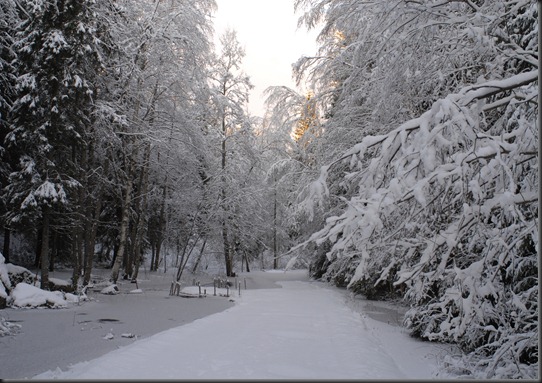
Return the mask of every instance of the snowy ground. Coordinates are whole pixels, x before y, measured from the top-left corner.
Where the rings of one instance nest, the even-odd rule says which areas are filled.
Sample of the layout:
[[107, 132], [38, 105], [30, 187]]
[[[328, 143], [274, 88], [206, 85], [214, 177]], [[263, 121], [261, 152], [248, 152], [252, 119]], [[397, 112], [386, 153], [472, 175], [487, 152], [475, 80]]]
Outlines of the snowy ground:
[[[11, 308], [0, 310], [0, 316], [13, 323], [21, 325], [19, 333], [15, 335], [0, 337], [0, 379], [15, 379], [28, 378], [48, 370], [58, 368], [67, 369], [69, 365], [86, 360], [90, 360], [149, 336], [168, 329], [182, 325], [233, 306], [226, 298], [219, 297], [213, 298], [191, 299], [168, 296], [172, 278], [170, 274], [141, 272], [138, 286], [143, 292], [139, 294], [130, 294], [137, 287], [128, 281], [119, 281], [120, 294], [109, 296], [90, 290], [87, 296], [92, 300], [79, 304], [72, 304], [65, 308], [55, 309], [35, 308], [31, 309], [19, 308]], [[65, 280], [71, 276], [69, 271], [56, 271], [50, 276]], [[111, 270], [96, 270], [95, 275], [107, 279]], [[104, 339], [109, 333], [114, 334], [112, 339]], [[133, 338], [122, 337], [123, 335], [134, 334]]]
[[[169, 297], [163, 291], [158, 294], [121, 295], [110, 297], [116, 303], [98, 302], [85, 303], [79, 308], [55, 310], [32, 310], [36, 317], [41, 317], [57, 335], [50, 334], [46, 329], [32, 330], [32, 339], [23, 340], [29, 347], [23, 349], [18, 344], [22, 333], [10, 338], [8, 346], [2, 347], [0, 374], [1, 378], [31, 377], [42, 379], [106, 378], [115, 379], [434, 379], [438, 368], [438, 357], [450, 352], [449, 346], [416, 341], [408, 336], [405, 330], [395, 324], [400, 318], [401, 312], [376, 303], [362, 302], [349, 296], [346, 292], [318, 282], [309, 281], [304, 270], [283, 272], [254, 272], [242, 274], [238, 279], [242, 287], [240, 297], [237, 289], [229, 290], [235, 305], [222, 311], [230, 303], [228, 298], [211, 296], [212, 286], [208, 289], [206, 298], [196, 299]], [[182, 315], [193, 310], [203, 313], [213, 314], [183, 325]], [[94, 351], [90, 352], [84, 339], [74, 334], [93, 334]], [[134, 333], [143, 339], [121, 338], [120, 333]], [[14, 354], [26, 360], [14, 366]], [[117, 319], [121, 322], [99, 323], [99, 319]], [[109, 331], [115, 336], [110, 340], [102, 339]], [[155, 321], [160, 322], [165, 330], [160, 333]], [[10, 311], [10, 319], [14, 319], [15, 314], [23, 311]], [[8, 364], [4, 364], [5, 353], [10, 355]], [[23, 333], [30, 324], [23, 321]], [[144, 317], [133, 323], [132, 316]], [[183, 307], [174, 313], [172, 307]], [[109, 311], [105, 310], [100, 306], [110, 306]]]

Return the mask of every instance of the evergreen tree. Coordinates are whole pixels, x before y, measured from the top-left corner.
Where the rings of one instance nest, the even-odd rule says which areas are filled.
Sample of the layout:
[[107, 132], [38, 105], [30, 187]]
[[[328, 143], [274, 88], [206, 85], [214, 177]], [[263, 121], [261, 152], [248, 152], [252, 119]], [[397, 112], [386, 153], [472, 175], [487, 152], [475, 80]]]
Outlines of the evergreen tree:
[[17, 56], [16, 65], [17, 74], [16, 95], [13, 106], [13, 123], [6, 138], [7, 149], [19, 153], [18, 163], [10, 177], [10, 182], [7, 188], [9, 224], [28, 223], [35, 227], [40, 227], [41, 233], [40, 259], [42, 276], [42, 288], [48, 288], [49, 252], [49, 242], [52, 223], [67, 219], [69, 213], [73, 213], [77, 206], [76, 192], [81, 185], [80, 153], [84, 151], [92, 124], [93, 99], [96, 95], [95, 82], [101, 68], [100, 39], [97, 35], [96, 17], [93, 7], [95, 3], [81, 0], [65, 0], [53, 1], [44, 0], [21, 2], [24, 17], [15, 36], [14, 50]]
[[[15, 69], [12, 64], [16, 54], [12, 51], [13, 39], [13, 33], [19, 21], [15, 3], [11, 0], [7, 0], [0, 3], [0, 190], [6, 187], [11, 170], [13, 161], [13, 153], [9, 152], [4, 149], [4, 140], [9, 130], [10, 118], [9, 113], [11, 108], [14, 95], [15, 74]], [[6, 211], [4, 193], [1, 193], [0, 204], [0, 224], [4, 230], [4, 246], [2, 252], [7, 262], [9, 262], [10, 250], [10, 229], [5, 221], [5, 215]]]

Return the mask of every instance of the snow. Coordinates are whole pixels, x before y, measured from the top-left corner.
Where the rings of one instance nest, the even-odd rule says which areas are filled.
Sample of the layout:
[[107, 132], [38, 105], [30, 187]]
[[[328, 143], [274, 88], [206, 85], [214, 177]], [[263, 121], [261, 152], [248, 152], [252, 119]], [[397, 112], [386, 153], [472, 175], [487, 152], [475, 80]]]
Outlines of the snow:
[[[138, 286], [144, 292], [140, 294], [128, 293], [136, 287], [128, 281], [117, 281], [121, 293], [114, 295], [106, 295], [99, 293], [104, 284], [96, 283], [87, 289], [88, 300], [69, 300], [70, 294], [66, 294], [66, 307], [53, 309], [41, 307], [33, 308], [24, 308], [10, 307], [0, 310], [1, 325], [13, 334], [0, 337], [0, 379], [17, 379], [30, 378], [50, 369], [66, 369], [72, 364], [87, 360], [91, 360], [135, 341], [231, 307], [233, 303], [224, 298], [215, 298], [189, 299], [169, 296], [171, 276], [167, 274], [142, 272], [138, 281]], [[110, 277], [111, 270], [103, 269], [94, 269], [92, 276], [97, 281]], [[72, 274], [71, 270], [50, 271], [50, 277], [68, 280]], [[109, 333], [115, 335], [113, 339], [102, 339]], [[132, 333], [132, 338], [121, 336]]]
[[467, 105], [475, 99], [487, 97], [488, 95], [504, 89], [509, 89], [532, 83], [534, 81], [538, 78], [538, 70], [533, 70], [533, 71], [521, 73], [502, 80], [496, 80], [488, 81], [482, 84], [478, 84], [465, 88], [462, 92], [466, 97], [463, 102], [463, 105]]
[[12, 287], [11, 284], [9, 277], [9, 270], [5, 265], [5, 259], [1, 252], [0, 255], [0, 297], [6, 298], [7, 297], [7, 293], [5, 290], [6, 288], [10, 289]]
[[34, 195], [39, 197], [42, 199], [48, 200], [56, 203], [57, 202], [66, 203], [66, 194], [62, 187], [62, 185], [48, 181], [45, 181], [38, 187], [34, 193]]
[[119, 291], [117, 286], [113, 284], [106, 287], [101, 290], [101, 294], [106, 294], [113, 295], [118, 294]]
[[50, 279], [48, 280], [57, 286], [71, 286], [71, 282], [66, 280], [61, 279], [52, 277], [53, 278], [48, 278]]
[[[8, 310], [11, 318], [22, 315], [22, 333], [11, 337], [8, 347], [0, 346], [0, 375], [4, 378], [32, 377], [39, 379], [279, 379], [434, 379], [438, 370], [438, 356], [450, 351], [442, 345], [414, 340], [398, 324], [403, 313], [389, 307], [383, 311], [375, 304], [351, 296], [344, 290], [335, 288], [323, 283], [309, 280], [306, 270], [242, 272], [234, 282], [242, 286], [241, 293], [235, 288], [229, 289], [230, 297], [214, 296], [212, 282], [204, 298], [188, 299], [168, 296], [169, 280], [164, 275], [160, 291], [151, 291], [144, 281], [139, 282], [142, 294], [130, 294], [133, 288], [118, 284], [121, 293], [116, 295], [99, 295], [101, 302], [97, 300], [58, 310]], [[127, 325], [133, 320], [143, 328], [171, 316], [174, 306], [188, 304], [201, 313], [203, 308], [209, 308], [207, 314], [188, 324], [170, 323], [163, 332], [157, 331], [144, 337], [138, 326]], [[103, 318], [122, 318], [123, 325], [110, 319], [105, 329], [91, 320], [91, 314], [98, 313]], [[14, 373], [9, 367], [24, 358], [34, 368]], [[86, 313], [89, 320], [75, 323], [76, 315]], [[194, 293], [199, 287], [186, 286], [182, 292]], [[112, 351], [105, 353], [96, 350], [97, 344]], [[77, 357], [68, 353], [77, 349]], [[24, 338], [24, 331], [34, 336]], [[158, 303], [159, 308], [148, 313]], [[27, 326], [40, 326], [36, 330]], [[186, 309], [177, 312], [188, 314]]]
[[37, 287], [21, 282], [16, 285], [11, 294], [13, 301], [13, 306], [18, 307], [24, 307], [28, 306], [33, 307], [45, 305], [56, 308], [61, 307], [66, 307], [67, 303], [63, 293], [58, 291], [46, 291], [42, 290]]

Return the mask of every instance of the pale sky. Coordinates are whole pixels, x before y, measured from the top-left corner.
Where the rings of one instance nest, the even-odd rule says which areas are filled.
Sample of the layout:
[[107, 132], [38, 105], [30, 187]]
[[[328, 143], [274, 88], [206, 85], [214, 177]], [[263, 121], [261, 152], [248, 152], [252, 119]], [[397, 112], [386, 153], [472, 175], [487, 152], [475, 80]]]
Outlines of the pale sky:
[[248, 108], [251, 115], [264, 116], [264, 99], [263, 92], [267, 87], [281, 85], [296, 88], [292, 75], [292, 65], [303, 55], [314, 55], [316, 51], [316, 31], [307, 32], [305, 28], [297, 29], [297, 21], [300, 14], [294, 14], [293, 0], [216, 0], [218, 7], [215, 22], [215, 29], [217, 36], [228, 27], [237, 31], [237, 36], [240, 43], [245, 49], [246, 54], [243, 64], [244, 71], [250, 78], [255, 87], [251, 94]]

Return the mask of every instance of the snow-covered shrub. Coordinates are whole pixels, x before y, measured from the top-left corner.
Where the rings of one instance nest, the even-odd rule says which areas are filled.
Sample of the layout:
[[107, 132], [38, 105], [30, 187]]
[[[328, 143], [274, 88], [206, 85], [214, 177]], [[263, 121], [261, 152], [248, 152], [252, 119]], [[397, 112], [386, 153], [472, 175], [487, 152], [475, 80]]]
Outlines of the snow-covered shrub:
[[22, 282], [15, 287], [11, 293], [12, 301], [12, 305], [15, 307], [26, 307], [31, 308], [45, 306], [52, 308], [57, 308], [66, 307], [67, 303], [63, 293], [58, 291], [46, 291], [34, 286]]
[[5, 263], [5, 259], [1, 252], [0, 255], [0, 309], [5, 308], [7, 304], [9, 293], [12, 287], [8, 272], [7, 266]]
[[19, 283], [23, 282], [29, 284], [34, 284], [36, 278], [31, 271], [21, 266], [15, 265], [9, 262], [6, 266], [10, 281], [12, 286], [16, 286]]

